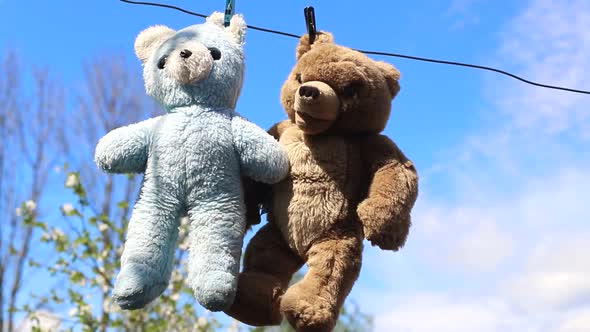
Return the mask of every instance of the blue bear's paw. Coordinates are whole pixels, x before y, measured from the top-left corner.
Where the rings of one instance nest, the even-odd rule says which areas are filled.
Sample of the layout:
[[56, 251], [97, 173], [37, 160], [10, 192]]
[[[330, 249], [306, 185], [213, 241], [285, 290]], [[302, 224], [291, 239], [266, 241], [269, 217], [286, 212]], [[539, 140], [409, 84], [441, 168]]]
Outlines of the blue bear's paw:
[[197, 300], [202, 306], [211, 311], [221, 311], [227, 309], [233, 302], [236, 294], [237, 286], [237, 277], [230, 273], [223, 271], [210, 271], [203, 275], [202, 280], [195, 280], [197, 284], [193, 287]]
[[124, 266], [117, 277], [113, 293], [113, 297], [116, 303], [124, 310], [133, 310], [143, 308], [162, 293], [166, 289], [168, 282], [162, 278], [163, 277], [152, 268], [144, 264], [130, 263]]

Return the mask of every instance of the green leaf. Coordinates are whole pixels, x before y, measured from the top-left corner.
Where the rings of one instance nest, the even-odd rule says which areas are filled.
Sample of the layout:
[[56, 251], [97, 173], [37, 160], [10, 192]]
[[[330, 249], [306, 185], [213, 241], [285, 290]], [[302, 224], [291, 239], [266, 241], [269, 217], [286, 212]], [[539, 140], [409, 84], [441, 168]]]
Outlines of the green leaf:
[[41, 221], [36, 221], [32, 223], [32, 226], [35, 227], [39, 228], [45, 231], [47, 230], [47, 226], [46, 223], [45, 223]]
[[107, 223], [108, 225], [109, 221], [109, 217], [103, 213], [102, 213], [98, 216], [98, 220], [102, 221], [103, 223]]
[[28, 262], [28, 266], [33, 267], [39, 267], [41, 266], [37, 261], [36, 263], [33, 259], [29, 259]]

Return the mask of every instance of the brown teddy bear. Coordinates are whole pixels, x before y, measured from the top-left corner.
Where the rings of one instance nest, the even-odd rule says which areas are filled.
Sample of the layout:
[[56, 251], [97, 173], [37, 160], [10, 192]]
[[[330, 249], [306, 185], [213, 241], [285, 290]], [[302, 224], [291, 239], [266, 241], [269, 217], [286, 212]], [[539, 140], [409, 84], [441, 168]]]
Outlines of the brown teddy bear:
[[[248, 244], [244, 257], [244, 267], [239, 279], [237, 297], [227, 313], [238, 320], [251, 325], [278, 325], [284, 314], [296, 331], [329, 331], [334, 328], [340, 310], [360, 271], [363, 238], [385, 250], [397, 250], [404, 245], [410, 226], [410, 213], [418, 193], [417, 173], [412, 163], [388, 137], [378, 134], [385, 128], [390, 112], [391, 102], [399, 90], [399, 72], [390, 64], [372, 60], [362, 53], [334, 44], [331, 33], [320, 33], [310, 46], [308, 34], [301, 38], [296, 50], [297, 62], [281, 90], [281, 102], [289, 119], [275, 125], [270, 131], [288, 153], [291, 169], [288, 178], [273, 186], [268, 205], [268, 223], [260, 229]], [[303, 279], [289, 287], [291, 276], [305, 264], [309, 267]], [[264, 195], [259, 189], [250, 195], [247, 204], [254, 209]]]

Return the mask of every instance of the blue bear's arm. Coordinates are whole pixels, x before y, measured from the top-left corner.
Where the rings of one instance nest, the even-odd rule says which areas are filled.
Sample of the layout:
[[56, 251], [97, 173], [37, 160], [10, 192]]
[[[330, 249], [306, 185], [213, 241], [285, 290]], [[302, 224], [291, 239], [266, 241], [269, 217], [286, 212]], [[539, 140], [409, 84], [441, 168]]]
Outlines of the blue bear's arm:
[[111, 131], [100, 139], [96, 147], [94, 160], [98, 167], [109, 173], [141, 173], [145, 171], [147, 161], [150, 138], [153, 128], [156, 122], [160, 117], [156, 117], [137, 123], [123, 127], [118, 128]]
[[259, 127], [239, 116], [234, 116], [232, 120], [232, 127], [234, 143], [239, 156], [243, 174], [248, 177], [256, 181], [271, 184], [279, 182], [287, 176], [289, 171], [289, 163], [285, 152], [275, 139]]

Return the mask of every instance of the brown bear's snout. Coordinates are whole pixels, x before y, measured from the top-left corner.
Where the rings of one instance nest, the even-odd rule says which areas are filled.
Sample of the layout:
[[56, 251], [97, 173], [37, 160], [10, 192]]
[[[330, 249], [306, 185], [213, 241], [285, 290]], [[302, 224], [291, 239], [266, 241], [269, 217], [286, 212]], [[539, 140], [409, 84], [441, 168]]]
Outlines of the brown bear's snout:
[[311, 81], [305, 83], [298, 88], [295, 94], [295, 111], [308, 113], [309, 115], [319, 119], [328, 120], [332, 120], [336, 118], [340, 105], [340, 101], [338, 96], [332, 87], [325, 83], [320, 81]]
[[295, 123], [308, 134], [318, 134], [328, 129], [333, 123], [337, 119], [340, 107], [340, 100], [333, 88], [321, 81], [310, 81], [300, 86], [295, 93], [295, 100], [294, 104], [295, 116]]
[[313, 86], [304, 86], [306, 85], [299, 87], [299, 95], [302, 97], [306, 97], [314, 99], [318, 97], [320, 94], [320, 93], [319, 89]]
[[[306, 82], [299, 87], [295, 93], [295, 108], [301, 110], [301, 108], [313, 108], [317, 109], [313, 113], [319, 112], [320, 113], [337, 113], [340, 103], [338, 96], [332, 87], [323, 82], [317, 81], [309, 81], [311, 82]], [[311, 112], [311, 109], [307, 110]]]

